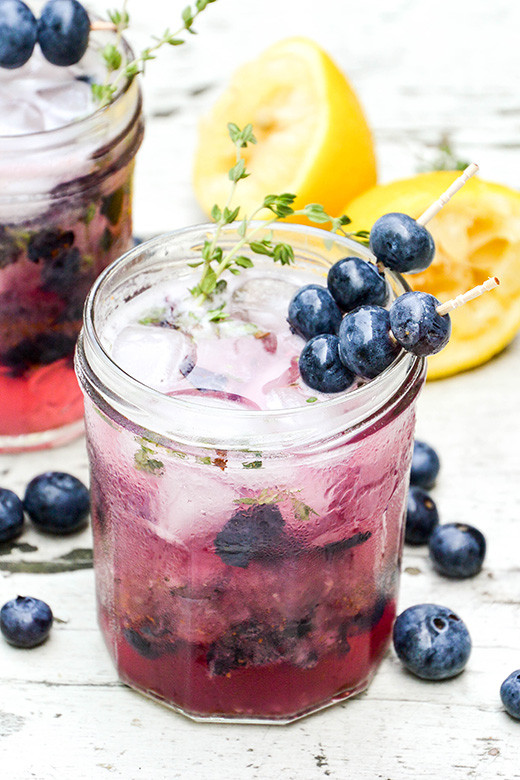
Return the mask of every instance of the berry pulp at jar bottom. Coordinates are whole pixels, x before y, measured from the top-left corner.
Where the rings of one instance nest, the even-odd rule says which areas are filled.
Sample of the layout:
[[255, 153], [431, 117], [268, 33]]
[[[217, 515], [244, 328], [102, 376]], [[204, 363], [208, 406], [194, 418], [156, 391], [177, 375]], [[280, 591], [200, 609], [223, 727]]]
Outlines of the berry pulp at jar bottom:
[[80, 328], [84, 298], [98, 273], [131, 246], [131, 188], [133, 160], [142, 136], [138, 83], [127, 86], [104, 112], [97, 111], [91, 97], [90, 79], [102, 79], [102, 58], [97, 45], [93, 43], [79, 64], [71, 67], [56, 67], [45, 60], [37, 46], [27, 64], [16, 70], [0, 69], [0, 451], [49, 446], [67, 438], [65, 431], [83, 416], [82, 397], [73, 372], [73, 353]]
[[225, 296], [228, 320], [208, 324], [179, 299], [179, 281], [141, 291], [107, 319], [101, 340], [104, 348], [125, 372], [165, 394], [186, 399], [202, 408], [249, 410], [252, 416], [266, 410], [283, 414], [298, 406], [321, 413], [322, 445], [261, 451], [180, 444], [141, 428], [86, 393], [86, 420], [91, 472], [92, 509], [99, 616], [106, 642], [123, 681], [196, 719], [287, 722], [359, 692], [368, 685], [389, 644], [396, 608], [405, 503], [414, 428], [414, 402], [397, 404], [361, 432], [327, 438], [328, 398], [304, 387], [294, 367], [305, 341], [290, 332], [285, 318], [289, 301], [296, 288], [276, 269], [262, 275], [252, 271], [229, 281]]

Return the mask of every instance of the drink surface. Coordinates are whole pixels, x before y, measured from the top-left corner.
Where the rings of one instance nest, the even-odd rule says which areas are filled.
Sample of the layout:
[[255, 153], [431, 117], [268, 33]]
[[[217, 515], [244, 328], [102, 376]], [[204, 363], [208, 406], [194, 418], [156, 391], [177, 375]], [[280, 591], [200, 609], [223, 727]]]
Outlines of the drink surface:
[[[271, 410], [296, 407], [329, 399], [331, 394], [318, 393], [305, 385], [299, 374], [298, 358], [305, 342], [299, 335], [292, 333], [287, 318], [289, 302], [300, 286], [310, 283], [324, 284], [325, 278], [309, 272], [293, 273], [289, 279], [281, 267], [264, 265], [262, 270], [252, 269], [227, 281], [224, 290], [202, 308], [188, 291], [197, 281], [196, 277], [163, 284], [143, 293], [117, 311], [104, 332], [105, 343], [115, 362], [132, 376], [148, 386], [168, 395], [188, 398], [194, 402], [254, 410]], [[220, 306], [226, 319], [212, 322], [211, 317], [220, 317]]]
[[0, 136], [20, 135], [57, 129], [78, 119], [88, 116], [95, 109], [90, 84], [90, 79], [100, 71], [99, 58], [91, 49], [78, 66], [60, 67], [53, 65], [46, 60], [37, 46], [28, 62], [19, 69], [11, 70], [0, 68]]

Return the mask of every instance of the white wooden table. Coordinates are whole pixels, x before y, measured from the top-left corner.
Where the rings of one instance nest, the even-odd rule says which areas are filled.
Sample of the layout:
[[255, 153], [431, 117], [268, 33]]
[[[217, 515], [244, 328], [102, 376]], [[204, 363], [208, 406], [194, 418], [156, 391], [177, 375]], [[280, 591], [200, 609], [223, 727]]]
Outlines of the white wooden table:
[[[488, 552], [484, 571], [471, 581], [451, 582], [433, 573], [423, 549], [406, 548], [399, 609], [428, 600], [445, 604], [464, 617], [473, 638], [474, 649], [465, 673], [445, 683], [424, 683], [405, 673], [390, 650], [368, 693], [288, 727], [195, 724], [119, 684], [96, 625], [90, 529], [65, 539], [48, 539], [28, 528], [13, 547], [0, 548], [0, 604], [20, 593], [46, 599], [58, 619], [49, 640], [40, 648], [23, 652], [0, 642], [0, 776], [6, 780], [90, 778], [230, 780], [339, 778], [397, 780], [520, 777], [520, 724], [504, 714], [499, 697], [500, 682], [520, 665], [519, 452], [518, 394], [520, 339], [485, 367], [425, 387], [418, 409], [418, 435], [436, 446], [442, 458], [442, 473], [434, 493], [443, 521], [464, 521], [478, 526], [487, 536]], [[330, 1], [325, 5], [305, 0], [252, 2], [221, 0], [206, 11], [189, 46], [168, 51], [161, 67], [152, 64], [145, 82], [148, 127], [136, 174], [135, 232], [147, 235], [201, 220], [190, 186], [190, 166], [197, 120], [237, 65], [275, 40], [293, 34], [307, 34], [321, 42], [350, 76], [359, 93], [375, 133], [382, 181], [410, 174], [435, 155], [435, 146], [446, 133], [460, 156], [479, 161], [483, 177], [517, 186], [520, 142], [520, 50], [516, 38], [520, 23], [520, 6], [507, 1], [453, 0], [433, 5], [425, 0]], [[64, 448], [21, 456], [0, 456], [0, 484], [22, 494], [30, 478], [46, 469], [67, 470], [88, 481], [84, 440]], [[176, 22], [183, 4], [169, 0], [129, 1], [136, 24], [135, 41], [146, 41], [145, 30], [157, 32]]]

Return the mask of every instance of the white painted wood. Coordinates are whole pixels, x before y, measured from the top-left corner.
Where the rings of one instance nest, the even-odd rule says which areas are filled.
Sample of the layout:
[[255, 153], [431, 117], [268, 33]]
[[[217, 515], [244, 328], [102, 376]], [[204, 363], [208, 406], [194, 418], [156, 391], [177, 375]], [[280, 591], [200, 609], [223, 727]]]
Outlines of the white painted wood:
[[[59, 619], [47, 644], [33, 651], [18, 651], [0, 641], [0, 773], [7, 780], [86, 780], [112, 777], [127, 780], [215, 780], [312, 780], [325, 777], [382, 780], [519, 778], [518, 745], [520, 726], [502, 711], [498, 693], [501, 681], [520, 664], [519, 455], [518, 397], [520, 340], [483, 368], [426, 386], [419, 403], [417, 434], [439, 448], [443, 470], [433, 493], [444, 521], [460, 520], [479, 526], [489, 540], [485, 570], [473, 580], [453, 583], [433, 573], [423, 549], [405, 549], [400, 609], [422, 601], [438, 601], [456, 610], [467, 623], [475, 644], [467, 670], [454, 681], [429, 685], [404, 673], [391, 650], [368, 693], [287, 728], [195, 724], [120, 685], [96, 627], [92, 569], [46, 574], [11, 573], [20, 561], [55, 561], [58, 568], [73, 549], [91, 547], [90, 529], [65, 539], [47, 538], [28, 528], [21, 540], [37, 550], [17, 549], [0, 556], [0, 603], [21, 592], [46, 599]], [[315, 37], [330, 51], [357, 88], [375, 132], [382, 181], [412, 174], [419, 163], [435, 156], [434, 145], [447, 133], [459, 156], [479, 162], [482, 177], [518, 185], [520, 100], [518, 96], [520, 4], [506, 1], [454, 0], [433, 5], [425, 0], [330, 1], [322, 5], [307, 0], [251, 2], [220, 0], [206, 10], [188, 46], [170, 50], [160, 63], [151, 63], [145, 82], [148, 125], [136, 172], [136, 230], [146, 235], [201, 220], [190, 186], [190, 169], [197, 121], [237, 65], [281, 37], [299, 33]], [[0, 484], [21, 493], [31, 477], [47, 469], [66, 470], [88, 480], [84, 440], [62, 449], [20, 456], [0, 456]], [[136, 24], [134, 40], [146, 43], [145, 31], [173, 27], [184, 3], [171, 0], [129, 1]]]

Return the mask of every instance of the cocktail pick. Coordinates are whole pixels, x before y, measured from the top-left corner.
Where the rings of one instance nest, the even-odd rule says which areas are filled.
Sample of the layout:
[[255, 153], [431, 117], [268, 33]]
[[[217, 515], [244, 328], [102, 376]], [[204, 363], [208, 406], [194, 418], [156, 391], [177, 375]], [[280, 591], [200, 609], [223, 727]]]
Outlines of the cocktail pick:
[[499, 279], [496, 277], [491, 277], [482, 284], [477, 286], [458, 296], [443, 303], [435, 309], [440, 316], [442, 316], [462, 306], [471, 300], [478, 297], [484, 293], [497, 287], [500, 283]]

